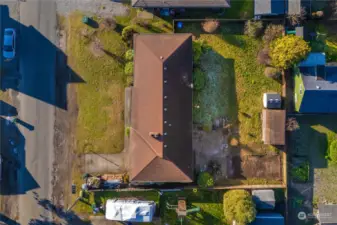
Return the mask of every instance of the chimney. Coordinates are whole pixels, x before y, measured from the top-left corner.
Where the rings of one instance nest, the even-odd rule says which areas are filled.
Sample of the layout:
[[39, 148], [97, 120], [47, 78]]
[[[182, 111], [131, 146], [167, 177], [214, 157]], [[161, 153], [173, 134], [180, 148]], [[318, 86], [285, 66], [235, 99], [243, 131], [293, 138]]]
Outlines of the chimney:
[[155, 139], [161, 141], [162, 139], [162, 135], [160, 133], [156, 132], [149, 132], [149, 136], [150, 136]]

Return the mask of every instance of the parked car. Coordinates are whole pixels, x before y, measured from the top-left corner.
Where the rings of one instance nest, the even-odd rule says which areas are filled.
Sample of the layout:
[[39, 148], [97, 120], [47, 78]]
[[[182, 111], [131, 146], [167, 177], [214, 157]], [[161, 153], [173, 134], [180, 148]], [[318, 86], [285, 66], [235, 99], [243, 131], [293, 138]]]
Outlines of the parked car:
[[16, 33], [15, 29], [11, 28], [7, 28], [4, 30], [4, 34], [3, 51], [3, 57], [8, 60], [14, 59], [15, 58], [16, 50]]

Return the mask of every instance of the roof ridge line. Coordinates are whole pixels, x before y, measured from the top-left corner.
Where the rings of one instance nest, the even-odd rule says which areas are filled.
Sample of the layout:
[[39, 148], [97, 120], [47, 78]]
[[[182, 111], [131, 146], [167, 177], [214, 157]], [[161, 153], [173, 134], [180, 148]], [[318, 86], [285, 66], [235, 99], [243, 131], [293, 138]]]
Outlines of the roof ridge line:
[[160, 157], [149, 142], [147, 141], [146, 140], [143, 136], [143, 135], [140, 134], [137, 130], [132, 127], [129, 127], [134, 131], [135, 131], [136, 134], [140, 137], [141, 137], [141, 138], [150, 148], [154, 153], [156, 156]]

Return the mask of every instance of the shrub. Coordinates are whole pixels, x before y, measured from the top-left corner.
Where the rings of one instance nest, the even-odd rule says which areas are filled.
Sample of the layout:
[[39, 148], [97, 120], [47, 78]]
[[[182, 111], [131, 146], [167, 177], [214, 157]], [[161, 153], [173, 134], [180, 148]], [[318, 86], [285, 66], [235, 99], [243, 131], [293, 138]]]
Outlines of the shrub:
[[121, 35], [123, 40], [129, 43], [131, 43], [133, 38], [133, 36], [136, 32], [137, 33], [134, 26], [127, 26], [123, 28], [122, 33]]
[[289, 21], [289, 23], [293, 26], [300, 25], [306, 18], [307, 13], [304, 7], [302, 7], [300, 11], [300, 13], [296, 14], [289, 14], [287, 17]]
[[300, 37], [292, 35], [288, 35], [281, 38], [279, 38], [274, 41], [270, 44], [270, 49], [269, 56], [271, 57], [272, 63], [273, 66], [278, 68], [287, 69], [303, 60], [311, 50], [307, 42], [305, 41]]
[[265, 76], [271, 78], [276, 79], [280, 77], [281, 73], [282, 72], [278, 69], [273, 67], [266, 67], [264, 72]]
[[126, 61], [133, 61], [134, 55], [134, 51], [132, 49], [128, 49], [130, 50], [127, 50], [124, 56], [124, 57]]
[[132, 75], [133, 73], [134, 66], [133, 62], [128, 62], [125, 64], [124, 73], [127, 75]]
[[214, 184], [214, 180], [210, 173], [206, 172], [201, 172], [198, 177], [197, 183], [199, 184], [197, 185], [203, 188], [212, 187]]
[[219, 21], [211, 19], [207, 19], [206, 21], [202, 23], [202, 28], [205, 32], [210, 33], [214, 33], [216, 31], [220, 24]]
[[263, 48], [265, 49], [260, 50], [257, 56], [257, 60], [259, 64], [267, 66], [271, 64], [271, 59], [269, 55], [269, 49], [267, 48]]
[[244, 30], [245, 34], [249, 36], [250, 37], [258, 37], [260, 35], [263, 28], [263, 26], [262, 21], [258, 21], [249, 20], [245, 23], [245, 27]]
[[282, 37], [284, 32], [284, 28], [283, 25], [277, 25], [272, 24], [268, 25], [264, 33], [263, 39], [264, 43], [270, 45], [268, 44], [278, 38]]
[[205, 72], [198, 68], [197, 67], [194, 71], [193, 76], [193, 85], [194, 89], [198, 91], [202, 90], [205, 86], [206, 80], [206, 76]]
[[245, 190], [230, 190], [225, 193], [223, 198], [224, 216], [228, 223], [233, 223], [231, 222], [235, 220], [237, 225], [245, 225], [250, 223], [255, 220], [256, 215], [256, 211], [254, 201], [253, 203], [252, 196]]
[[309, 178], [309, 163], [307, 162], [305, 162], [301, 164], [301, 165], [293, 167], [290, 172], [292, 178], [297, 181], [303, 182], [307, 182]]
[[126, 76], [125, 81], [126, 88], [127, 87], [128, 87], [132, 86], [134, 81], [134, 77], [131, 75], [128, 76]]
[[315, 11], [317, 12], [312, 12], [312, 17], [315, 18], [322, 18], [324, 16], [324, 12], [322, 11]]
[[195, 64], [199, 64], [201, 55], [205, 53], [208, 49], [209, 51], [209, 46], [207, 44], [205, 40], [198, 39], [198, 40], [193, 41], [193, 46], [192, 44], [193, 50], [193, 60]]
[[131, 128], [130, 127], [126, 127], [125, 130], [125, 134], [128, 138], [130, 136], [130, 132]]
[[329, 147], [329, 157], [331, 161], [337, 163], [337, 140], [333, 140], [335, 141], [332, 141]]

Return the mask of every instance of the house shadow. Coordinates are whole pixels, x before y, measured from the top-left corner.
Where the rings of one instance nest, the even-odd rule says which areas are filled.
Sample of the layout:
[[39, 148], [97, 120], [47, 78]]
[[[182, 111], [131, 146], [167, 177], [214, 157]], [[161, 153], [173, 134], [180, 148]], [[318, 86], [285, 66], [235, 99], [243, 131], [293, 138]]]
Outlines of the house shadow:
[[39, 185], [31, 174], [27, 169], [25, 165], [25, 138], [20, 131], [17, 124], [4, 118], [0, 117], [1, 133], [1, 146], [2, 168], [2, 178], [0, 192], [1, 195], [15, 195], [24, 194], [28, 191], [36, 189], [40, 187]]
[[26, 26], [11, 18], [9, 14], [8, 6], [1, 5], [0, 8], [4, 27], [13, 27], [17, 32], [17, 41], [16, 58], [8, 62], [4, 61], [2, 70], [4, 71], [2, 79], [1, 89], [4, 91], [11, 89], [46, 103], [62, 109], [67, 110], [67, 85], [70, 83], [85, 83], [85, 81], [70, 68], [67, 63], [67, 55], [36, 29], [32, 26]]
[[[314, 216], [314, 208], [319, 196], [315, 194], [325, 182], [332, 182], [321, 176], [316, 178], [315, 169], [328, 169], [329, 165], [328, 159], [326, 157], [328, 154], [329, 143], [331, 140], [337, 138], [332, 134], [337, 132], [337, 122], [334, 115], [317, 115], [291, 115], [295, 117], [299, 125], [299, 129], [287, 132], [288, 152], [288, 200], [289, 224], [314, 224], [318, 222], [316, 217]], [[308, 181], [302, 181], [297, 178], [295, 173], [296, 169], [304, 163], [308, 163], [309, 169]], [[306, 214], [311, 216], [302, 221], [298, 219], [298, 212], [305, 212]]]

